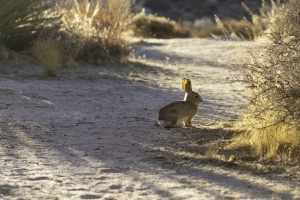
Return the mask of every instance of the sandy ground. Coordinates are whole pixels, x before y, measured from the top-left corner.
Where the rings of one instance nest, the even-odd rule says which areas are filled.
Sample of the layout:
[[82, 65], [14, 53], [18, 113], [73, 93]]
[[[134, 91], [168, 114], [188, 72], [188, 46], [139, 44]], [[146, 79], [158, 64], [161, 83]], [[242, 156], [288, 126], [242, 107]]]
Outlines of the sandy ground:
[[[0, 90], [1, 95], [0, 108], [0, 199], [273, 199], [300, 199], [299, 167], [273, 169], [271, 165], [265, 169], [262, 163], [255, 161], [250, 165], [243, 165], [238, 162], [214, 161], [207, 159], [208, 146], [213, 143], [223, 142], [231, 136], [227, 129], [241, 113], [242, 98], [240, 85], [231, 81], [231, 74], [238, 74], [225, 65], [236, 55], [232, 44], [208, 39], [199, 40], [193, 39], [183, 40], [147, 40], [145, 44], [138, 46], [131, 56], [137, 58], [126, 64], [102, 67], [84, 66], [73, 69], [64, 69], [59, 79], [45, 77], [39, 67], [27, 63], [16, 66], [1, 65]], [[169, 102], [183, 98], [184, 94], [181, 88], [181, 81], [183, 77], [191, 78], [194, 91], [198, 91], [204, 100], [193, 122], [196, 128], [181, 128], [166, 130], [154, 125], [159, 108]], [[239, 44], [246, 47], [253, 45], [250, 41]], [[216, 156], [225, 157], [229, 155], [221, 155], [221, 149]]]

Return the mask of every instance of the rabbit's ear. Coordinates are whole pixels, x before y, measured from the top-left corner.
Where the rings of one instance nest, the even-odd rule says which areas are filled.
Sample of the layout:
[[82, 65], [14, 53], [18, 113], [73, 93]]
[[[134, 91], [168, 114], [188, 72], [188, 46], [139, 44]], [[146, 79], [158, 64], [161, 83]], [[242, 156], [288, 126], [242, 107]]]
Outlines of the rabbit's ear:
[[189, 79], [183, 78], [182, 85], [183, 90], [187, 93], [191, 93], [192, 92], [192, 88], [191, 81]]

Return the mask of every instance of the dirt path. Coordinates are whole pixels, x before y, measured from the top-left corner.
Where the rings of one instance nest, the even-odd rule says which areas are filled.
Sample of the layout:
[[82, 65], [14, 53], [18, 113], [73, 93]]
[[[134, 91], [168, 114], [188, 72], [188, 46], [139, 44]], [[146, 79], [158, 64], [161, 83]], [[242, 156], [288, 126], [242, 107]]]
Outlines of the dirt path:
[[[13, 68], [1, 67], [9, 73], [0, 77], [0, 168], [0, 199], [273, 199], [300, 199], [299, 181], [289, 175], [287, 170], [272, 172], [260, 171], [261, 163], [254, 164], [252, 168], [232, 162], [210, 161], [205, 155], [209, 144], [228, 137], [230, 132], [226, 131], [231, 121], [236, 119], [241, 112], [240, 107], [242, 100], [240, 92], [241, 86], [230, 82], [230, 69], [223, 64], [231, 60], [235, 52], [227, 50], [233, 44], [209, 40], [186, 39], [188, 40], [149, 40], [147, 44], [137, 47], [134, 55], [137, 59], [123, 66], [97, 67], [84, 67], [63, 71], [60, 79], [45, 78], [35, 66], [26, 65]], [[154, 125], [155, 118], [160, 107], [168, 102], [184, 98], [180, 87], [181, 77], [190, 77], [194, 90], [199, 92], [204, 102], [193, 122], [197, 128], [164, 130]], [[243, 47], [252, 43], [241, 43]], [[300, 172], [298, 167], [295, 174]]]

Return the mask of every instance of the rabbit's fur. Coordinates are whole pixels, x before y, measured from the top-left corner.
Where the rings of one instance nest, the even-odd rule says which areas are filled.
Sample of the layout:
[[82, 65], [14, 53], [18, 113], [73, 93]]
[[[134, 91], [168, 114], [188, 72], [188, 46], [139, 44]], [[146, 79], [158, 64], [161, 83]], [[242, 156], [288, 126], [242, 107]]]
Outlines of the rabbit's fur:
[[182, 87], [185, 92], [186, 92], [184, 100], [170, 103], [159, 110], [159, 115], [157, 120], [158, 124], [165, 128], [178, 127], [179, 127], [184, 123], [186, 127], [191, 127], [192, 125], [191, 119], [192, 120], [193, 119], [197, 112], [199, 106], [203, 101], [200, 95], [192, 90], [191, 81], [188, 79], [184, 78], [182, 82]]

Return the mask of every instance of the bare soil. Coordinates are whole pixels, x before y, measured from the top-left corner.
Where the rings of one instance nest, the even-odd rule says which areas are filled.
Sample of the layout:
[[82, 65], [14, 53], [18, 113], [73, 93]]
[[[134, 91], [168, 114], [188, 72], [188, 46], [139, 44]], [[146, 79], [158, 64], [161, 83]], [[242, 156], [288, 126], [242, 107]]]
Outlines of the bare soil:
[[[242, 113], [243, 98], [241, 85], [232, 81], [232, 76], [239, 76], [238, 72], [228, 67], [238, 50], [234, 48], [235, 43], [216, 41], [212, 39], [156, 40], [149, 39], [135, 48], [131, 61], [125, 64], [112, 64], [100, 67], [83, 65], [75, 69], [64, 69], [59, 78], [45, 77], [40, 67], [27, 62], [17, 65], [1, 64], [0, 89], [0, 170], [0, 199], [273, 199], [300, 199], [300, 170], [298, 166], [259, 161], [259, 159], [251, 156], [248, 150], [235, 152], [224, 149], [234, 134], [232, 126]], [[193, 88], [205, 99], [193, 121], [194, 128], [163, 129], [154, 125], [160, 107], [170, 102], [183, 98], [184, 93], [181, 89], [181, 80], [184, 76], [191, 79]], [[240, 42], [240, 46], [247, 48], [255, 45], [250, 42]]]

